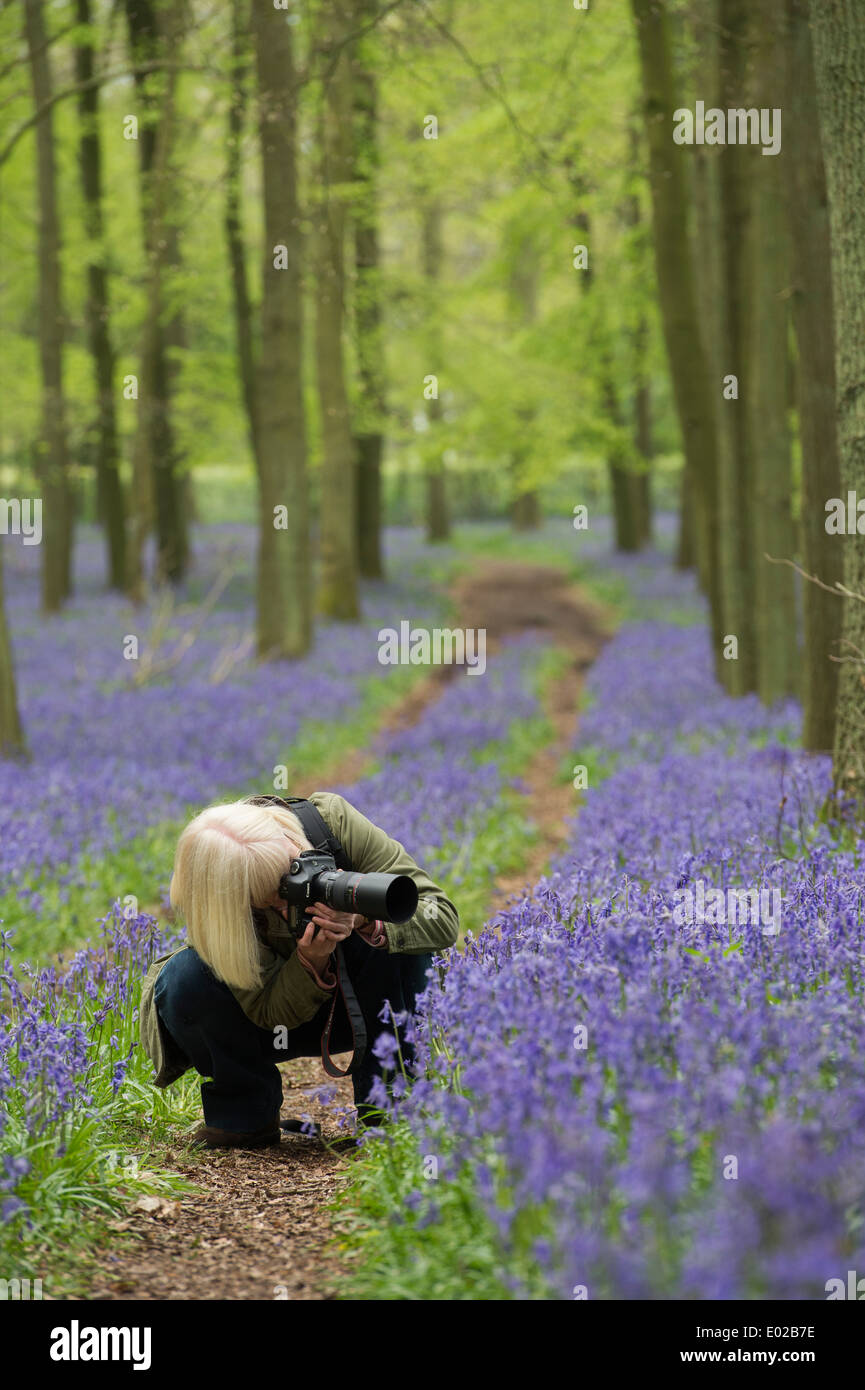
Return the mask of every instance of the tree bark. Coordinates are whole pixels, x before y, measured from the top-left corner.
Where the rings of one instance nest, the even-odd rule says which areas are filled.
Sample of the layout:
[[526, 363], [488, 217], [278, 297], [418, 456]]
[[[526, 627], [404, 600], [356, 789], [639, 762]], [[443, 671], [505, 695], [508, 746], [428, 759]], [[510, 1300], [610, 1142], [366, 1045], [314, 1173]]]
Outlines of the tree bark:
[[[751, 334], [750, 367], [746, 390], [752, 473], [751, 509], [754, 552], [754, 599], [758, 694], [766, 704], [797, 691], [800, 662], [797, 647], [794, 578], [791, 567], [770, 561], [792, 559], [796, 550], [791, 508], [792, 482], [790, 441], [787, 417], [789, 242], [785, 198], [786, 165], [790, 157], [784, 145], [775, 156], [763, 156], [758, 147], [748, 146], [751, 165], [752, 215], [747, 252]], [[783, 11], [754, 9], [753, 78], [748, 105], [784, 109], [784, 79]]]
[[319, 49], [323, 55], [333, 55], [324, 79], [319, 111], [318, 140], [319, 158], [319, 200], [316, 212], [317, 257], [315, 283], [317, 384], [321, 418], [320, 529], [321, 568], [319, 606], [325, 616], [355, 622], [359, 616], [356, 504], [357, 491], [356, 460], [347, 391], [343, 337], [345, 314], [346, 189], [352, 174], [349, 136], [352, 108], [349, 58], [344, 46], [348, 20], [337, 0], [321, 0], [319, 15]]
[[0, 757], [21, 755], [27, 750], [19, 712], [11, 642], [6, 616], [4, 593], [2, 544], [0, 544]]
[[[717, 149], [720, 237], [720, 283], [717, 370], [719, 470], [718, 500], [720, 584], [724, 634], [738, 638], [738, 659], [722, 663], [725, 683], [731, 695], [742, 695], [757, 688], [754, 580], [755, 566], [750, 482], [754, 466], [746, 411], [753, 387], [751, 315], [753, 310], [747, 282], [747, 249], [750, 234], [753, 149], [738, 144]], [[711, 101], [724, 109], [742, 106], [747, 89], [751, 14], [750, 0], [718, 0], [717, 88], [710, 92]], [[737, 378], [737, 397], [724, 399], [721, 389], [724, 376]]]
[[695, 533], [693, 487], [692, 476], [686, 466], [681, 469], [680, 484], [679, 522], [676, 555], [676, 567], [681, 570], [689, 570], [695, 568]]
[[[163, 516], [159, 527], [158, 572], [161, 582], [175, 584], [183, 579], [189, 569], [191, 553], [190, 527], [193, 517], [186, 504], [190, 491], [182, 454], [178, 447], [176, 432], [172, 429], [173, 452], [158, 457], [155, 478], [157, 497], [157, 517]], [[187, 345], [185, 315], [180, 299], [175, 294], [173, 311], [167, 313], [164, 336], [166, 375], [165, 399], [174, 403], [181, 371], [181, 359]], [[166, 283], [182, 269], [180, 238], [176, 209], [179, 204], [181, 188], [175, 172], [169, 170], [168, 202], [176, 211], [166, 220]], [[181, 11], [187, 0], [175, 0]], [[171, 46], [179, 48], [179, 36]]]
[[80, 121], [79, 160], [88, 248], [86, 321], [94, 374], [97, 409], [95, 453], [97, 512], [106, 540], [108, 588], [122, 591], [125, 581], [126, 519], [120, 468], [115, 393], [115, 358], [110, 329], [110, 314], [103, 206], [103, 188], [98, 86], [89, 84], [94, 74], [92, 34], [93, 28], [90, 0], [76, 0], [76, 18], [85, 35], [76, 45], [76, 79], [82, 86], [78, 99]]
[[[156, 76], [137, 72], [135, 80], [143, 115], [138, 136], [143, 239], [146, 268], [147, 298], [139, 375], [138, 429], [133, 450], [132, 512], [127, 560], [127, 585], [134, 598], [142, 598], [145, 583], [143, 549], [150, 528], [155, 527], [157, 543], [157, 576], [162, 582], [177, 583], [184, 575], [189, 554], [172, 411], [172, 385], [175, 372], [167, 352], [177, 338], [177, 323], [166, 323], [165, 286], [169, 268], [177, 263], [176, 229], [169, 214], [176, 188], [170, 161], [176, 133], [176, 72], [173, 68]], [[182, 39], [182, 0], [125, 0], [131, 54], [136, 64], [156, 60], [160, 54], [174, 54]]]
[[[283, 12], [257, 3], [252, 8], [259, 100], [259, 131], [262, 165], [264, 216], [264, 242], [261, 347], [255, 387], [255, 415], [259, 445], [259, 538], [257, 588], [257, 650], [262, 658], [288, 658], [302, 656], [310, 647], [312, 624], [309, 573], [308, 494], [302, 373], [303, 369], [301, 275], [303, 244], [297, 189], [296, 146], [296, 111], [297, 89], [291, 30]], [[277, 530], [278, 508], [286, 508], [286, 527]], [[285, 247], [285, 266], [278, 257], [276, 247]]]
[[[42, 582], [42, 605], [45, 612], [58, 611], [71, 591], [72, 536], [74, 511], [68, 471], [69, 466], [63, 385], [63, 353], [65, 330], [61, 266], [61, 244], [57, 200], [57, 184], [52, 107], [48, 106], [36, 123], [37, 187], [39, 213], [37, 247], [39, 278], [38, 325], [42, 395], [41, 424], [37, 455], [37, 471], [43, 496]], [[42, 0], [23, 0], [24, 35], [29, 59], [31, 88], [35, 109], [45, 107], [51, 101], [53, 84]]]
[[637, 28], [646, 127], [649, 150], [649, 169], [653, 216], [653, 233], [661, 315], [677, 412], [681, 428], [686, 468], [690, 470], [693, 485], [696, 555], [700, 574], [710, 602], [713, 650], [717, 666], [721, 660], [722, 636], [718, 569], [716, 409], [698, 323], [698, 309], [688, 232], [688, 201], [682, 148], [675, 145], [672, 136], [672, 113], [676, 107], [667, 13], [659, 0], [631, 0]]
[[[634, 382], [632, 409], [633, 415], [633, 439], [636, 453], [645, 465], [641, 471], [632, 473], [630, 485], [637, 549], [651, 544], [652, 532], [651, 463], [652, 454], [651, 409], [650, 385], [647, 370], [648, 323], [645, 312], [640, 310], [634, 329], [632, 342]], [[626, 221], [642, 250], [645, 225], [641, 212], [639, 195], [634, 191], [628, 198], [626, 206]], [[635, 177], [639, 165], [640, 143], [636, 128], [632, 125], [630, 142], [631, 174]]]
[[[614, 543], [617, 551], [631, 553], [640, 550], [642, 525], [638, 512], [637, 475], [629, 468], [624, 443], [616, 443], [611, 446], [608, 458], [608, 466], [614, 523]], [[620, 439], [624, 441], [626, 427], [622, 417], [610, 363], [606, 363], [602, 369], [604, 374], [603, 389], [605, 411], [611, 423], [619, 433]]]
[[[828, 203], [819, 122], [807, 0], [787, 0], [787, 72], [784, 134], [788, 148], [787, 189], [792, 248], [792, 309], [798, 349], [797, 399], [802, 461], [801, 502], [801, 540], [804, 569], [832, 588], [842, 577], [842, 553], [838, 537], [828, 535], [825, 528], [825, 500], [841, 495], [835, 410], [835, 352], [832, 274]], [[803, 745], [812, 751], [833, 750], [842, 608], [841, 600], [811, 582], [803, 587], [804, 657], [802, 664], [804, 716]]]
[[515, 498], [512, 505], [512, 521], [515, 531], [529, 531], [538, 529], [541, 522], [541, 517], [538, 498], [535, 490], [518, 494]]
[[231, 0], [231, 78], [227, 118], [226, 149], [226, 192], [224, 222], [233, 296], [237, 352], [250, 447], [257, 472], [259, 467], [256, 412], [256, 353], [253, 311], [250, 297], [243, 232], [242, 205], [242, 159], [241, 144], [245, 125], [250, 61], [249, 42], [249, 10], [246, 0]]
[[653, 455], [651, 415], [651, 388], [645, 369], [645, 340], [647, 333], [646, 319], [640, 319], [635, 334], [636, 382], [633, 404], [634, 430], [634, 442], [637, 452], [646, 464], [644, 470], [633, 475], [634, 506], [636, 517], [637, 542], [640, 549], [652, 544], [653, 510], [651, 488], [651, 462]]
[[[517, 425], [515, 432], [515, 443], [511, 450], [510, 465], [512, 495], [511, 504], [511, 522], [516, 531], [526, 531], [538, 529], [541, 519], [539, 502], [536, 489], [525, 485], [525, 465], [529, 450], [526, 441], [530, 438], [535, 412], [532, 402], [524, 402], [516, 408]], [[537, 254], [530, 235], [515, 235], [514, 239], [513, 258], [509, 280], [509, 299], [513, 334], [517, 337], [533, 327], [537, 314], [538, 275]]]
[[[730, 694], [745, 693], [748, 667], [741, 646], [747, 641], [752, 655], [746, 586], [748, 571], [743, 562], [749, 510], [746, 503], [736, 450], [736, 417], [740, 403], [723, 397], [722, 384], [734, 358], [730, 337], [730, 297], [735, 298], [735, 279], [739, 274], [738, 255], [727, 257], [724, 237], [726, 229], [722, 213], [722, 172], [722, 163], [739, 155], [736, 149], [702, 143], [693, 149], [696, 224], [700, 271], [696, 277], [702, 337], [716, 410], [718, 465], [718, 591], [724, 637], [735, 636], [739, 643], [738, 658], [717, 662], [717, 673]], [[696, 62], [694, 87], [709, 107], [723, 106], [719, 39], [720, 13], [724, 0], [698, 0], [693, 9]], [[744, 47], [744, 32], [738, 26], [729, 38]], [[730, 105], [736, 105], [745, 89], [743, 84], [736, 93], [730, 91]]]
[[[429, 322], [427, 337], [430, 351], [432, 374], [439, 376], [442, 364], [441, 337], [435, 318], [438, 282], [441, 276], [443, 255], [442, 214], [440, 202], [433, 196], [428, 196], [423, 205], [422, 245], [423, 265], [426, 285]], [[442, 449], [438, 442], [439, 426], [442, 416], [442, 404], [438, 394], [427, 401], [427, 413], [430, 426], [431, 450], [426, 463], [427, 504], [426, 509], [427, 538], [429, 542], [443, 542], [450, 538], [450, 523], [445, 466]]]
[[[354, 439], [357, 470], [357, 549], [360, 574], [370, 578], [381, 578], [384, 573], [381, 538], [383, 524], [381, 474], [384, 447], [383, 424], [387, 410], [384, 371], [384, 343], [382, 331], [382, 296], [380, 266], [378, 193], [379, 147], [378, 83], [375, 69], [364, 48], [365, 38], [354, 51], [352, 78], [354, 105], [354, 181], [356, 190], [353, 221], [355, 270], [355, 341], [360, 393]], [[354, 23], [369, 21], [377, 12], [377, 0], [356, 0]]]
[[[862, 170], [865, 165], [865, 106], [861, 97], [862, 74], [865, 69], [865, 12], [857, 0], [820, 0], [810, 8], [819, 112], [828, 191], [834, 298], [837, 324], [836, 361], [838, 438], [842, 499], [852, 490], [860, 501], [865, 497], [865, 202], [862, 191]], [[844, 600], [834, 759], [835, 780], [840, 793], [854, 801], [860, 814], [865, 814], [865, 600]], [[857, 595], [865, 596], [865, 535], [857, 534], [831, 537], [843, 550], [844, 584]]]

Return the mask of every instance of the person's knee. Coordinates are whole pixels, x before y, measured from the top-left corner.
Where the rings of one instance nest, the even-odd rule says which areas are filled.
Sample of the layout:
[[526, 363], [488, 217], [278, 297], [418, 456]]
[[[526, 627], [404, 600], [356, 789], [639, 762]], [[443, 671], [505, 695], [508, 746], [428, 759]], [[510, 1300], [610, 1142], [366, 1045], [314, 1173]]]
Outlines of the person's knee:
[[193, 948], [186, 948], [170, 959], [162, 969], [156, 982], [154, 997], [160, 1011], [176, 1011], [187, 1016], [195, 1016], [206, 999], [208, 1010], [226, 1001], [233, 1001], [233, 996], [223, 987]]

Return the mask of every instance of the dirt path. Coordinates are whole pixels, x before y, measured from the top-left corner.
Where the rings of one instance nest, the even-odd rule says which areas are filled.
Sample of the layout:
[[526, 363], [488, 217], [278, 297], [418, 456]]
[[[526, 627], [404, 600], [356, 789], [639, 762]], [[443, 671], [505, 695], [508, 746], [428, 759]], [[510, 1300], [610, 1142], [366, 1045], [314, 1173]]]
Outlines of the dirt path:
[[526, 814], [540, 832], [518, 875], [500, 876], [490, 902], [490, 916], [540, 878], [548, 861], [567, 842], [567, 819], [574, 814], [575, 800], [572, 784], [558, 780], [562, 758], [575, 747], [578, 703], [584, 675], [609, 634], [605, 613], [558, 570], [543, 566], [494, 563], [470, 575], [456, 595], [459, 608], [466, 626], [486, 626], [488, 647], [513, 634], [534, 630], [548, 636], [553, 644], [571, 653], [571, 660], [563, 675], [548, 692], [547, 713], [555, 731], [553, 743], [542, 749], [521, 776], [527, 790]]
[[[313, 1141], [285, 1137], [279, 1147], [263, 1151], [194, 1154], [179, 1144], [163, 1161], [204, 1189], [178, 1201], [132, 1211], [116, 1228], [120, 1239], [101, 1267], [103, 1275], [86, 1297], [115, 1300], [325, 1300], [337, 1297], [341, 1272], [338, 1255], [322, 1250], [332, 1233], [326, 1207], [348, 1178], [351, 1163]], [[535, 628], [572, 654], [572, 662], [551, 693], [548, 710], [555, 729], [555, 743], [541, 751], [525, 774], [528, 815], [543, 832], [518, 878], [500, 880], [490, 906], [492, 913], [540, 876], [549, 857], [566, 839], [565, 820], [574, 810], [573, 788], [556, 780], [562, 757], [573, 748], [577, 705], [584, 672], [607, 636], [602, 612], [553, 568], [495, 561], [464, 578], [455, 591], [459, 626], [487, 629], [487, 651], [492, 653], [506, 636]], [[307, 1092], [326, 1081], [317, 1059], [300, 1059], [283, 1071], [283, 1117], [308, 1114], [321, 1123], [326, 1137], [338, 1133], [331, 1109], [317, 1104]], [[455, 669], [443, 666], [434, 670], [387, 719], [385, 728], [409, 727], [442, 691]], [[343, 761], [339, 779], [342, 785], [361, 776], [368, 758], [359, 750], [348, 775]], [[340, 1101], [351, 1106], [351, 1084], [336, 1083]], [[298, 788], [301, 794], [316, 789], [311, 785]]]

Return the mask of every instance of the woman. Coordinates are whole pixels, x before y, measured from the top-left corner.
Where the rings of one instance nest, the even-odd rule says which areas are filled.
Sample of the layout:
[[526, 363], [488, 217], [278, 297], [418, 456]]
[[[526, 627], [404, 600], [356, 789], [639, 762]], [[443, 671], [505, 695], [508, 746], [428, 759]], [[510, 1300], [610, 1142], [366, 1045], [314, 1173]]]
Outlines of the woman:
[[192, 1138], [196, 1146], [256, 1148], [279, 1143], [282, 1084], [277, 1061], [319, 1054], [330, 1016], [329, 1052], [350, 1051], [356, 1032], [365, 1029], [369, 1044], [352, 1078], [359, 1123], [372, 1121], [370, 1094], [382, 1070], [371, 1049], [384, 1027], [379, 1018], [386, 1000], [396, 1014], [412, 1014], [434, 953], [453, 946], [460, 926], [454, 905], [404, 849], [339, 795], [315, 792], [299, 810], [339, 843], [354, 871], [410, 875], [419, 889], [417, 914], [404, 924], [381, 923], [315, 903], [301, 913], [277, 896], [280, 879], [301, 851], [313, 847], [296, 812], [278, 797], [251, 798], [205, 809], [186, 826], [178, 841], [170, 894], [172, 906], [186, 919], [188, 945], [156, 961], [147, 973], [142, 992], [140, 1027], [142, 1045], [156, 1068], [155, 1085], [165, 1087], [193, 1066], [206, 1079], [201, 1086], [204, 1122]]

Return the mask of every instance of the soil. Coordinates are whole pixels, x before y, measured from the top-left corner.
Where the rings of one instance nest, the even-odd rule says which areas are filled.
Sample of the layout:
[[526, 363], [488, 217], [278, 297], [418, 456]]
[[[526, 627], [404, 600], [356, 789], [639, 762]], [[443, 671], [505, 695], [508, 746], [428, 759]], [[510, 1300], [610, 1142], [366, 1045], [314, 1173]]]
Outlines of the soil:
[[527, 851], [524, 865], [518, 875], [500, 876], [490, 902], [490, 917], [524, 893], [542, 874], [547, 863], [568, 840], [568, 819], [575, 814], [577, 799], [571, 783], [560, 780], [561, 760], [575, 747], [578, 706], [583, 677], [609, 635], [605, 612], [556, 570], [550, 567], [497, 562], [467, 576], [456, 596], [464, 626], [486, 626], [488, 652], [510, 636], [532, 630], [549, 637], [550, 641], [570, 654], [570, 663], [548, 694], [547, 713], [555, 731], [553, 742], [540, 751], [520, 777], [526, 789], [528, 818], [539, 828], [536, 843]]
[[[120, 1239], [99, 1258], [100, 1278], [83, 1297], [110, 1300], [326, 1300], [336, 1298], [345, 1267], [335, 1246], [328, 1207], [350, 1175], [351, 1159], [316, 1140], [286, 1135], [278, 1147], [258, 1151], [192, 1152], [181, 1138], [164, 1165], [196, 1182], [199, 1191], [172, 1202], [144, 1199], [114, 1226]], [[542, 831], [519, 876], [499, 880], [490, 907], [490, 916], [540, 876], [547, 862], [567, 837], [566, 821], [575, 811], [575, 795], [570, 783], [557, 780], [563, 758], [573, 749], [578, 701], [583, 677], [607, 636], [603, 612], [554, 568], [496, 561], [463, 578], [455, 591], [458, 626], [486, 629], [488, 655], [508, 636], [537, 629], [571, 654], [571, 662], [550, 696], [548, 709], [556, 737], [523, 774], [528, 815]], [[318, 1103], [310, 1092], [322, 1085], [335, 1086], [342, 1107], [351, 1107], [351, 1081], [329, 1082], [316, 1059], [300, 1059], [283, 1068], [283, 1117], [307, 1115], [320, 1122], [325, 1140], [339, 1135], [333, 1110]], [[409, 728], [459, 671], [445, 666], [434, 669], [388, 717], [385, 728]], [[343, 759], [337, 780], [343, 785], [363, 775], [368, 757], [359, 751], [349, 768]], [[326, 775], [298, 793], [302, 794], [329, 784]]]

